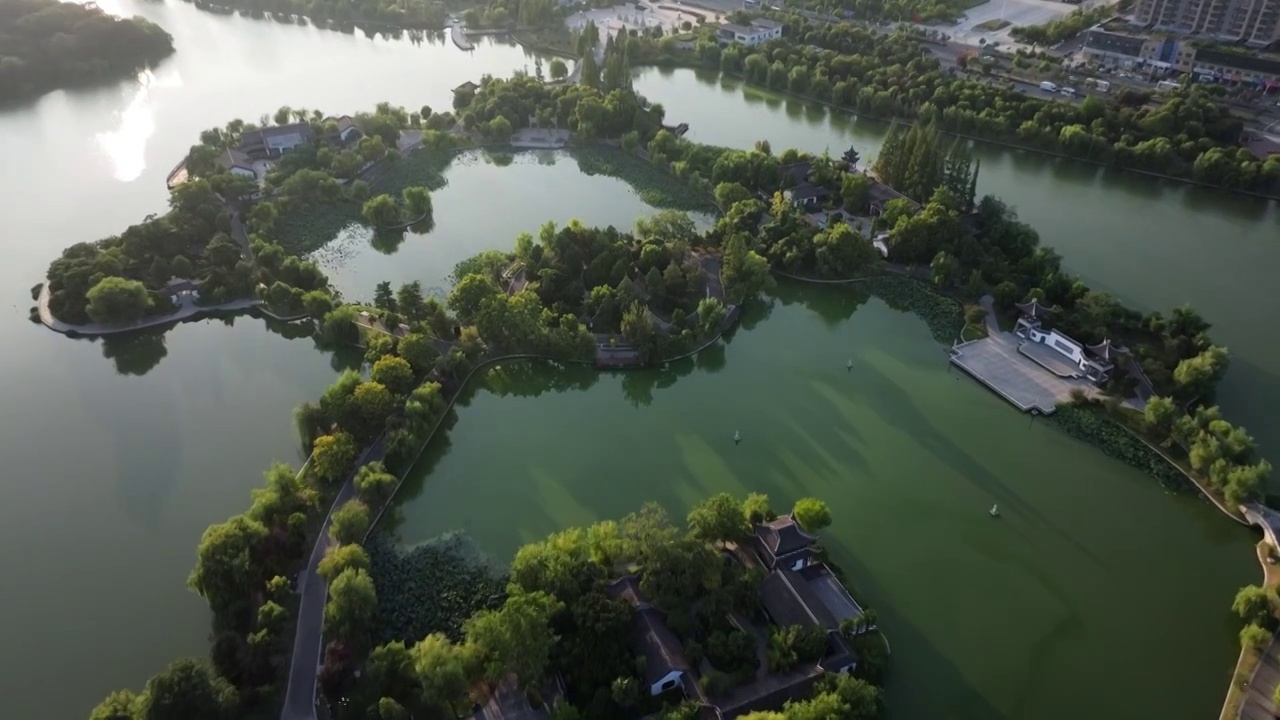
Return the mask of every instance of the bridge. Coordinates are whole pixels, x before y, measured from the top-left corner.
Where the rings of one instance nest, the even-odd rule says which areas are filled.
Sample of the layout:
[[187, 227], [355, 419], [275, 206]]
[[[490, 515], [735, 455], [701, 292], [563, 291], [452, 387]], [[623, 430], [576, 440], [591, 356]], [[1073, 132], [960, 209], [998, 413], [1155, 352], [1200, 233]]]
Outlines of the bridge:
[[1240, 505], [1240, 510], [1249, 524], [1259, 527], [1263, 532], [1268, 543], [1274, 548], [1280, 551], [1280, 545], [1277, 541], [1277, 537], [1280, 533], [1280, 513], [1259, 503], [1254, 502]]

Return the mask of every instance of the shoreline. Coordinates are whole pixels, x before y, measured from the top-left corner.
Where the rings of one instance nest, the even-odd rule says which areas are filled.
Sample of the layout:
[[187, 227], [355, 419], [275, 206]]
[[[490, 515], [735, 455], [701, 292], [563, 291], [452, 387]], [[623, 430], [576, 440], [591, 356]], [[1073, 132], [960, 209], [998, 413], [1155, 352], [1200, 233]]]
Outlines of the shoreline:
[[[1151, 178], [1263, 200], [1271, 202], [1280, 202], [1280, 192], [1271, 194], [1210, 184], [1193, 178], [1122, 166], [993, 138], [968, 134], [939, 126], [938, 131], [943, 134], [971, 141], [1075, 162], [1079, 162], [1108, 170], [1145, 176]], [[718, 69], [713, 71], [693, 64], [676, 62], [672, 63], [656, 63], [637, 67], [660, 69], [682, 69], [716, 74], [738, 81], [745, 87], [783, 99], [794, 99], [814, 104], [852, 116], [897, 125], [914, 123], [915, 118], [892, 116], [886, 117], [863, 112], [831, 102], [787, 90], [778, 90], [753, 83], [741, 74]]]
[[48, 280], [42, 282], [36, 306], [41, 324], [50, 330], [71, 337], [88, 337], [93, 338], [138, 331], [173, 324], [204, 319], [208, 316], [235, 314], [248, 311], [257, 311], [272, 319], [283, 322], [293, 322], [310, 317], [306, 312], [289, 316], [280, 315], [268, 309], [265, 302], [256, 298], [244, 298], [213, 306], [200, 306], [186, 303], [178, 310], [167, 315], [146, 317], [127, 326], [108, 326], [95, 323], [82, 325], [67, 323], [54, 317], [48, 306], [51, 295]]

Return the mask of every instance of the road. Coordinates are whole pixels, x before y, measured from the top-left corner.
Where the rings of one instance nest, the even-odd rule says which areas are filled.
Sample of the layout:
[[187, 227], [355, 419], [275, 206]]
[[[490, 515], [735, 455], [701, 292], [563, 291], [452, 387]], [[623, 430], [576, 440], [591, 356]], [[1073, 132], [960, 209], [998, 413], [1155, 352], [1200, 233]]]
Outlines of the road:
[[[300, 574], [298, 584], [300, 599], [295, 637], [285, 700], [280, 720], [316, 720], [316, 704], [318, 672], [322, 660], [324, 608], [327, 600], [327, 586], [323, 578], [318, 575], [318, 565], [325, 555], [330, 544], [329, 529], [333, 512], [356, 495], [353, 480], [355, 473], [355, 469], [343, 483], [322, 525], [306, 567]], [[370, 462], [381, 460], [385, 453], [384, 437], [380, 437], [367, 448], [354, 465], [357, 469]]]

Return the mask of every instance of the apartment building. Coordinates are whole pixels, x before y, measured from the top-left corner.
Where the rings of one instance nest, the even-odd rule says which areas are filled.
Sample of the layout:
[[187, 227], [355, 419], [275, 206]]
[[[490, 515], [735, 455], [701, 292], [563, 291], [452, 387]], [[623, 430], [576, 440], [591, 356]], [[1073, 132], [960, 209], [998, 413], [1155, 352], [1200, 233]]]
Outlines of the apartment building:
[[1228, 42], [1243, 42], [1253, 47], [1263, 47], [1280, 41], [1280, 0], [1139, 0], [1134, 11], [1134, 23], [1176, 33], [1196, 35]]

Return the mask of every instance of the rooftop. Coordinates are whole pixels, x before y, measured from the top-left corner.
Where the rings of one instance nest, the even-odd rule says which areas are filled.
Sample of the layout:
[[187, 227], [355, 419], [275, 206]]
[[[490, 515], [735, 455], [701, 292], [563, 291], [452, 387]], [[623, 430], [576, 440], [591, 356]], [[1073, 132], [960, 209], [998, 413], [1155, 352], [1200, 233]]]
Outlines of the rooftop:
[[1139, 36], [1093, 29], [1087, 32], [1085, 40], [1085, 47], [1091, 49], [1103, 52], [1108, 52], [1138, 57], [1147, 39]]
[[776, 29], [782, 27], [782, 23], [766, 18], [756, 18], [751, 21], [750, 25], [763, 29]]
[[811, 589], [807, 581], [797, 572], [780, 566], [762, 580], [759, 587], [761, 601], [774, 623], [780, 626], [820, 627], [826, 629], [836, 628], [838, 624], [834, 617]]
[[1032, 299], [1032, 301], [1027, 303], [1021, 303], [1016, 305], [1017, 309], [1024, 315], [1032, 319], [1042, 319], [1050, 313], [1049, 309], [1039, 303], [1038, 299]]
[[740, 34], [745, 36], [752, 35], [760, 30], [749, 26], [732, 23], [722, 23], [718, 29], [724, 33]]
[[226, 148], [218, 156], [216, 161], [219, 166], [226, 170], [236, 167], [251, 170], [253, 169], [252, 160], [248, 155], [238, 149], [230, 148]]
[[685, 658], [683, 647], [679, 640], [667, 625], [660, 611], [648, 603], [640, 592], [638, 578], [634, 575], [627, 575], [611, 583], [607, 591], [611, 597], [628, 602], [635, 608], [633, 623], [638, 649], [645, 659], [644, 677], [647, 684], [652, 685], [660, 681], [673, 669], [692, 674], [692, 668]]
[[1088, 346], [1087, 349], [1094, 355], [1100, 359], [1114, 364], [1121, 355], [1127, 354], [1127, 349], [1120, 347], [1114, 345], [1110, 339], [1105, 339], [1100, 343]]
[[818, 538], [804, 531], [791, 514], [787, 514], [767, 523], [756, 526], [756, 534], [760, 541], [775, 557], [782, 556], [813, 546]]
[[1256, 56], [1203, 48], [1196, 49], [1195, 60], [1196, 64], [1205, 63], [1219, 65], [1233, 69], [1273, 75], [1280, 75], [1280, 60]]
[[783, 193], [787, 198], [794, 201], [801, 201], [809, 199], [824, 198], [830, 195], [830, 191], [823, 187], [804, 183], [788, 189]]
[[795, 185], [806, 182], [809, 178], [811, 171], [811, 162], [807, 161], [798, 161], [792, 163], [784, 164], [779, 167], [780, 176], [784, 185]]

